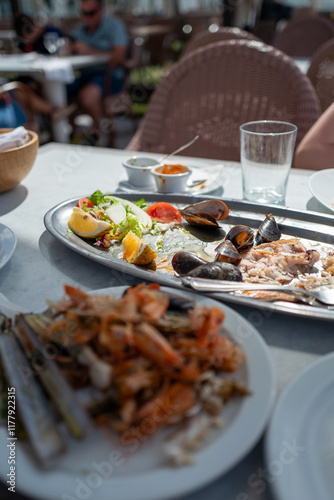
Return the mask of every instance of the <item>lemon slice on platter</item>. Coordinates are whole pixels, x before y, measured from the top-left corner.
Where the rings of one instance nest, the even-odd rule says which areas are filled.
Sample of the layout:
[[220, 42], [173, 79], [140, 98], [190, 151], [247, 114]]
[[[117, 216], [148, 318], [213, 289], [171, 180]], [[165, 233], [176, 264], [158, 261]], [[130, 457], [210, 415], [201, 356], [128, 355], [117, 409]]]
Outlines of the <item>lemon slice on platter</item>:
[[149, 247], [145, 241], [141, 239], [131, 231], [129, 232], [122, 241], [123, 259], [127, 261], [128, 263], [142, 266], [146, 266], [151, 264], [158, 255]]
[[113, 227], [108, 223], [104, 221], [99, 220], [95, 218], [91, 215], [80, 208], [74, 206], [72, 214], [68, 222], [68, 227], [77, 235], [86, 238], [95, 238], [101, 236]]

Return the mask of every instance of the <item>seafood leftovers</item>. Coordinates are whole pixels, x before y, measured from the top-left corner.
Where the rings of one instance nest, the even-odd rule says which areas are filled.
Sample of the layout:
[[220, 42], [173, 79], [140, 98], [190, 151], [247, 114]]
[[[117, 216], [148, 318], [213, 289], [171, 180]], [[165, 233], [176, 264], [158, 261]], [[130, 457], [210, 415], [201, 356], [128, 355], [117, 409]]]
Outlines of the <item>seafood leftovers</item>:
[[[184, 207], [175, 207], [165, 202], [155, 203], [149, 206], [143, 199], [136, 204], [96, 191], [89, 199], [93, 204], [84, 205], [82, 209], [87, 215], [102, 221], [107, 226], [104, 234], [97, 236], [94, 245], [105, 248], [112, 257], [125, 260], [132, 265], [146, 266], [159, 273], [173, 273], [176, 277], [185, 276], [233, 281], [243, 281], [257, 283], [285, 284], [290, 283], [301, 288], [310, 288], [321, 285], [333, 287], [334, 265], [333, 267], [334, 249], [331, 245], [316, 245], [291, 236], [282, 235], [279, 225], [272, 214], [267, 214], [262, 223], [256, 229], [242, 224], [228, 225], [229, 208], [222, 200], [210, 199]], [[133, 255], [149, 254], [149, 258], [141, 259], [129, 259], [127, 250], [118, 244], [126, 238], [134, 242], [131, 232], [139, 238]], [[267, 291], [266, 293], [253, 291], [242, 293], [263, 300], [272, 301], [285, 299], [291, 301], [291, 297]], [[82, 231], [74, 229], [69, 223], [70, 228], [78, 235], [82, 237]], [[87, 239], [91, 226], [87, 225]], [[134, 212], [132, 205], [137, 208]]]
[[[165, 451], [167, 459], [175, 465], [184, 465], [193, 462], [195, 449], [201, 444], [213, 426], [221, 425], [221, 412], [231, 398], [249, 396], [245, 381], [238, 381], [232, 374], [247, 362], [245, 352], [223, 329], [225, 315], [220, 307], [198, 306], [195, 301], [163, 291], [155, 284], [147, 285], [141, 284], [127, 289], [121, 298], [88, 294], [79, 288], [65, 286], [65, 297], [57, 302], [50, 302], [46, 313], [18, 315], [13, 326], [3, 319], [0, 340], [0, 357], [9, 384], [16, 380], [16, 395], [22, 421], [37, 457], [42, 465], [65, 451], [67, 445], [58, 429], [60, 419], [65, 422], [71, 434], [80, 439], [86, 437], [92, 423], [119, 437], [119, 443], [126, 447], [134, 436], [143, 435], [142, 442], [161, 429], [171, 428]], [[30, 379], [28, 388], [17, 380], [17, 370], [12, 368], [18, 364], [37, 376]], [[26, 404], [27, 390], [33, 398], [34, 408]]]

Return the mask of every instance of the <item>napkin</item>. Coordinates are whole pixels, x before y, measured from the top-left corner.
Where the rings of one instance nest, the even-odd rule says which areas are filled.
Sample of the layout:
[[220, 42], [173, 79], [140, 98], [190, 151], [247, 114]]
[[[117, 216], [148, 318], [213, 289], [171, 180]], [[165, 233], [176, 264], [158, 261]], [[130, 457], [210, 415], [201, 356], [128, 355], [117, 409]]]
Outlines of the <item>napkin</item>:
[[9, 132], [4, 133], [0, 135], [0, 152], [20, 146], [21, 146], [28, 142], [30, 139], [28, 132], [22, 125]]

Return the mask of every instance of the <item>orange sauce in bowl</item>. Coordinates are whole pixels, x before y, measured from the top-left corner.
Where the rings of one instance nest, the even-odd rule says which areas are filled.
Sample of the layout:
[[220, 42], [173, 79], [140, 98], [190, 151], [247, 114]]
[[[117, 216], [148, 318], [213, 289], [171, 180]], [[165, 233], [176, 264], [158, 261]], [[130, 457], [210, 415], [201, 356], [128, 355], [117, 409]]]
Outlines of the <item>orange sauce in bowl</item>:
[[166, 164], [156, 169], [156, 172], [166, 175], [175, 175], [185, 173], [189, 171], [189, 167], [179, 164]]

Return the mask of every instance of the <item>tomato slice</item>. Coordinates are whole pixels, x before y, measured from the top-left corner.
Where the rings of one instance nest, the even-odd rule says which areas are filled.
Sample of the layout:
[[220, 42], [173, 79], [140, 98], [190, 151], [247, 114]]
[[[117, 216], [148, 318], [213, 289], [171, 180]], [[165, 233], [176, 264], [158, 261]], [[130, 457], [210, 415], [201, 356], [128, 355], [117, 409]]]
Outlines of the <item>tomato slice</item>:
[[150, 217], [158, 222], [165, 223], [170, 223], [174, 222], [177, 224], [181, 224], [182, 220], [181, 214], [175, 207], [170, 204], [166, 202], [159, 202], [150, 206], [146, 211]]
[[84, 197], [79, 199], [76, 206], [80, 208], [81, 208], [85, 205], [90, 208], [94, 207], [94, 205], [92, 201], [88, 198], [87, 198]]

